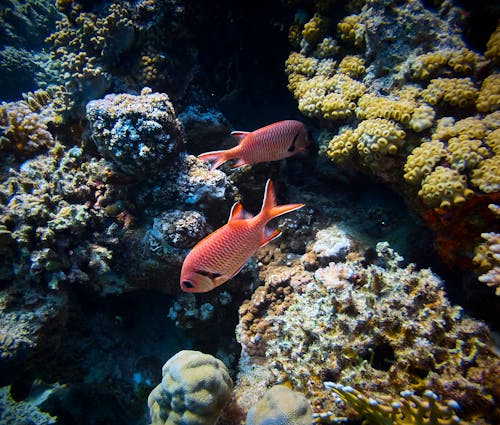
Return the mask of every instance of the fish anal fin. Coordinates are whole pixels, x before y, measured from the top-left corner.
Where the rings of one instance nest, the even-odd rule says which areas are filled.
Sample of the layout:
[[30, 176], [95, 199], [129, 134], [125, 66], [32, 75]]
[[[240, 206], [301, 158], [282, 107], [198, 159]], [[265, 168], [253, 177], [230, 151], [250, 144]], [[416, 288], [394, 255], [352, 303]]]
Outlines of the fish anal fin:
[[234, 220], [242, 220], [249, 219], [253, 217], [253, 215], [244, 209], [241, 203], [237, 202], [233, 205], [233, 206], [231, 210], [230, 215], [228, 222], [230, 222]]
[[281, 231], [277, 230], [278, 229], [274, 230], [266, 227], [262, 238], [260, 243], [260, 247], [262, 247], [266, 245], [281, 235]]

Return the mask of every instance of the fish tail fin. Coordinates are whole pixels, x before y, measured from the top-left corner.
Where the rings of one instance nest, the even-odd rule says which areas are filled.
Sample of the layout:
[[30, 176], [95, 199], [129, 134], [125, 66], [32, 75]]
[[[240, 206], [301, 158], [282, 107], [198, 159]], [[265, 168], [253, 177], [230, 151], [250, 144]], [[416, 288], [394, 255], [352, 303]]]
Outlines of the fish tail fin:
[[264, 197], [262, 208], [260, 213], [263, 217], [266, 222], [273, 218], [301, 208], [306, 204], [293, 204], [277, 205], [275, 192], [273, 183], [272, 183], [271, 179], [267, 180]]
[[210, 163], [210, 168], [211, 170], [215, 170], [217, 168], [229, 159], [226, 150], [222, 150], [218, 151], [214, 151], [203, 153], [199, 155], [198, 154], [198, 158], [208, 162]]

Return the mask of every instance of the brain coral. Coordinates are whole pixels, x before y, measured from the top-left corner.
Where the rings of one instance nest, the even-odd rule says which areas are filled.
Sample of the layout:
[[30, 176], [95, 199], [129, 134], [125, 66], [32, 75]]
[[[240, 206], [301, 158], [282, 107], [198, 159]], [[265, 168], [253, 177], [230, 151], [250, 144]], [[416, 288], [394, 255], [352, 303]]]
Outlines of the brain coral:
[[152, 425], [214, 425], [224, 406], [230, 401], [233, 385], [227, 369], [221, 361], [210, 355], [196, 351], [184, 350], [179, 352], [167, 361], [162, 368], [163, 381], [150, 393], [148, 400]]
[[137, 96], [126, 94], [108, 95], [103, 99], [92, 101], [87, 104], [87, 114], [91, 131], [91, 138], [95, 143], [100, 153], [111, 161], [122, 171], [142, 177], [153, 175], [164, 168], [166, 160], [183, 146], [184, 138], [180, 123], [176, 117], [174, 109], [166, 94], [152, 93], [150, 89], [146, 88]]
[[269, 389], [259, 401], [249, 410], [246, 420], [246, 425], [310, 425], [312, 421], [312, 411], [309, 403], [303, 394], [294, 391], [284, 385], [276, 385]]

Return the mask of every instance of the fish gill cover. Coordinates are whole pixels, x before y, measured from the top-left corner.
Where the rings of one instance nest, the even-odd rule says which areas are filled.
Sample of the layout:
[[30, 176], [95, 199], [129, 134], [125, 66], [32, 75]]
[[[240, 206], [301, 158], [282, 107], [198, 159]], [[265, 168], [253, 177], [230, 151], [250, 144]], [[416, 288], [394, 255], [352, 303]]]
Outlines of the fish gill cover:
[[[4, 0], [0, 6], [0, 332], [0, 423], [150, 424], [147, 398], [156, 386], [166, 393], [197, 394], [178, 418], [177, 410], [157, 402], [151, 420], [157, 423], [241, 424], [250, 408], [249, 424], [282, 420], [321, 423], [459, 423], [492, 424], [500, 422], [499, 398], [500, 364], [490, 329], [498, 330], [500, 258], [499, 240], [500, 42], [499, 11], [497, 2], [358, 0], [219, 2], [180, 0], [95, 1], [62, 0]], [[193, 245], [226, 222], [235, 201], [256, 215], [268, 177], [275, 183], [279, 203], [306, 203], [306, 207], [274, 222], [282, 237], [259, 250], [236, 277], [207, 294], [184, 294], [179, 289], [180, 267]], [[236, 145], [230, 130], [251, 131], [282, 119], [303, 121], [314, 137], [307, 155], [232, 169], [230, 163], [213, 170], [195, 155]], [[226, 389], [222, 403], [208, 397], [208, 381], [187, 379], [161, 366], [193, 349], [222, 359], [234, 383], [231, 404]], [[204, 405], [210, 414], [197, 420], [196, 408]]]

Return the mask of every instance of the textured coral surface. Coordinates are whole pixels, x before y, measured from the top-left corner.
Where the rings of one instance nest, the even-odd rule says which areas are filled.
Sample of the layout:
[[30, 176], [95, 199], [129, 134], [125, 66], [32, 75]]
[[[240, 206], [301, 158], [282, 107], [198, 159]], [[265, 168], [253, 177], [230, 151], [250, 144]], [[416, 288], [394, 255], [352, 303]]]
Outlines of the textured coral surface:
[[[0, 10], [0, 423], [108, 425], [166, 423], [233, 425], [253, 424], [458, 423], [484, 425], [500, 423], [500, 364], [493, 338], [499, 327], [500, 289], [500, 79], [499, 8], [495, 1], [408, 0], [255, 0], [251, 2], [178, 0], [91, 1], [73, 0], [4, 0]], [[260, 249], [228, 283], [206, 294], [181, 293], [179, 273], [188, 251], [206, 235], [225, 224], [236, 201], [255, 214], [260, 210], [265, 182], [270, 178], [275, 184], [278, 204], [305, 203], [305, 208], [269, 223], [266, 234], [278, 229], [282, 236]], [[286, 160], [232, 169], [228, 163], [213, 171], [195, 155], [236, 145], [232, 131], [251, 131], [286, 118], [305, 122], [312, 142], [307, 152]]]

